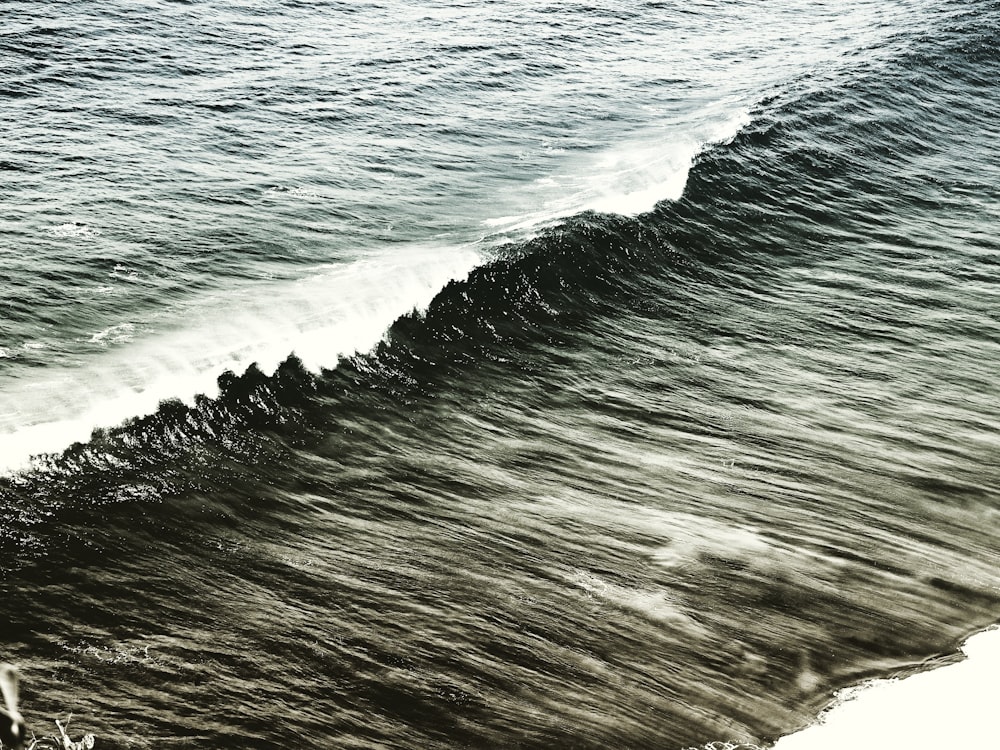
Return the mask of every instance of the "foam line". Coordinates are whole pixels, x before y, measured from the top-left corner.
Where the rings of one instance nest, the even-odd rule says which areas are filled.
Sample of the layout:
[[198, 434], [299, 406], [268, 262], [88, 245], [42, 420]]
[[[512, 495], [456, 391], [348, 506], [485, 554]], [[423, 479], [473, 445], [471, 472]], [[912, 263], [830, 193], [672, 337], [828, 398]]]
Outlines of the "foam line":
[[885, 750], [889, 748], [906, 748], [910, 750], [938, 750], [951, 747], [987, 748], [1000, 746], [996, 701], [1000, 693], [1000, 627], [995, 627], [968, 638], [962, 649], [966, 657], [963, 661], [900, 679], [878, 680], [840, 692], [835, 705], [822, 715], [818, 724], [782, 738], [773, 746], [773, 750]]

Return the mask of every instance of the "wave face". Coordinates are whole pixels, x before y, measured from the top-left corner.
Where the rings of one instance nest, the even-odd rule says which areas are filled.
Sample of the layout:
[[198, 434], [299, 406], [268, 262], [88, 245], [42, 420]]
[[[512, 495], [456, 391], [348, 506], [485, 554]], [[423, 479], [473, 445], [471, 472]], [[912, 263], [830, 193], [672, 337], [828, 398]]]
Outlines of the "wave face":
[[[9, 197], [5, 229], [4, 328], [0, 335], [0, 470], [23, 468], [32, 454], [57, 451], [127, 417], [152, 412], [160, 399], [214, 393], [213, 381], [227, 368], [239, 373], [254, 361], [269, 372], [292, 351], [311, 366], [333, 366], [340, 354], [369, 350], [395, 317], [425, 303], [451, 277], [460, 278], [498, 243], [522, 238], [586, 209], [637, 214], [681, 193], [692, 160], [706, 144], [731, 138], [759, 99], [806, 71], [827, 68], [892, 36], [892, 19], [908, 20], [907, 6], [859, 4], [850, 12], [754, 14], [741, 4], [718, 3], [703, 15], [655, 5], [601, 3], [580, 11], [560, 6], [443, 3], [425, 10], [402, 3], [283, 3], [272, 8], [228, 2], [211, 6], [154, 1], [129, 5], [87, 0], [73, 10], [33, 1], [9, 3], [0, 24], [0, 49], [12, 67], [3, 95], [12, 144], [2, 164]], [[330, 300], [343, 293], [330, 273], [351, 275], [347, 310]]]
[[808, 723], [838, 688], [946, 653], [1000, 612], [997, 365], [1000, 360], [997, 121], [997, 2], [852, 3], [829, 9], [795, 1], [765, 12], [755, 3], [438, 4], [425, 10], [394, 3], [148, 4], [123, 8], [95, 1], [62, 6], [14, 2], [0, 44], [16, 63], [6, 96], [19, 136], [4, 165], [11, 202], [0, 368], [0, 553], [8, 655], [25, 669], [25, 712], [34, 723], [69, 710], [108, 747], [688, 747], [717, 742], [764, 743]]

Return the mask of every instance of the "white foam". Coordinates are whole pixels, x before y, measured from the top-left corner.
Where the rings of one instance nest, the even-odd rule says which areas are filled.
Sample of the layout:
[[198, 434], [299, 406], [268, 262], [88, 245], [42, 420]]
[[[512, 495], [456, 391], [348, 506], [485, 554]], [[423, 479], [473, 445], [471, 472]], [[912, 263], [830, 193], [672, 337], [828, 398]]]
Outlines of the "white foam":
[[134, 337], [135, 329], [134, 323], [125, 322], [108, 327], [103, 330], [93, 334], [89, 339], [89, 342], [105, 346], [127, 342]]
[[79, 222], [68, 222], [62, 224], [50, 227], [48, 231], [50, 235], [61, 238], [84, 237], [96, 237], [101, 235], [101, 231], [98, 229]]
[[708, 145], [730, 141], [750, 120], [748, 110], [739, 107], [735, 112], [714, 116], [722, 118], [718, 120], [710, 119], [692, 128], [690, 133], [678, 136], [667, 146], [660, 143], [636, 143], [607, 153], [588, 190], [593, 194], [586, 207], [593, 210], [635, 215], [652, 210], [659, 201], [681, 199], [694, 158]]
[[968, 638], [962, 649], [967, 658], [963, 661], [901, 679], [879, 680], [840, 692], [836, 704], [822, 715], [818, 724], [780, 739], [772, 750], [885, 750], [889, 748], [905, 748], [909, 750], [937, 750], [956, 747], [983, 748], [1000, 747], [1000, 720], [995, 709], [1000, 692], [1000, 628], [995, 627]]
[[217, 395], [216, 378], [227, 369], [241, 374], [252, 362], [268, 373], [293, 352], [309, 367], [334, 366], [339, 356], [370, 350], [396, 318], [415, 309], [424, 309], [448, 281], [466, 276], [482, 259], [472, 247], [458, 248], [412, 248], [322, 269], [298, 281], [250, 286], [193, 301], [166, 317], [142, 325], [120, 324], [99, 332], [90, 340], [102, 349], [83, 366], [37, 369], [8, 380], [0, 393], [0, 471], [11, 471], [27, 467], [32, 455], [60, 451], [75, 442], [86, 441], [95, 427], [112, 427], [129, 418], [152, 414], [163, 400], [177, 397], [190, 403], [196, 394]]
[[498, 231], [515, 232], [544, 227], [569, 216], [588, 210], [633, 216], [652, 210], [658, 202], [681, 199], [692, 166], [697, 155], [709, 145], [730, 141], [751, 120], [747, 105], [727, 100], [715, 103], [694, 114], [688, 122], [667, 125], [636, 134], [605, 150], [596, 158], [585, 156], [568, 160], [559, 173], [534, 180], [531, 184], [518, 189], [531, 198], [535, 210], [484, 219], [483, 225]]
[[707, 636], [705, 628], [688, 615], [678, 603], [673, 600], [668, 591], [660, 589], [643, 589], [612, 583], [590, 572], [578, 571], [569, 580], [592, 598], [606, 602], [618, 608], [631, 611], [651, 621], [669, 625], [685, 632], [689, 638], [701, 638]]

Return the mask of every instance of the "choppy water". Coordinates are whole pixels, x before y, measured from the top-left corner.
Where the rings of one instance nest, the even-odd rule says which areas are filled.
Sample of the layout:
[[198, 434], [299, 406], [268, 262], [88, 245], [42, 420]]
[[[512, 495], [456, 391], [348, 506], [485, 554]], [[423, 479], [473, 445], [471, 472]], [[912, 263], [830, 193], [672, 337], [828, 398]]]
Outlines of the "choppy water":
[[34, 725], [64, 711], [112, 747], [683, 748], [726, 739], [763, 743], [809, 722], [837, 687], [911, 667], [1000, 617], [1000, 385], [1000, 242], [998, 3], [984, 1], [609, 3], [119, 3], [99, 0], [69, 3], [5, 2], [0, 23], [3, 233], [0, 242], [0, 522], [6, 655], [25, 669], [24, 708]]

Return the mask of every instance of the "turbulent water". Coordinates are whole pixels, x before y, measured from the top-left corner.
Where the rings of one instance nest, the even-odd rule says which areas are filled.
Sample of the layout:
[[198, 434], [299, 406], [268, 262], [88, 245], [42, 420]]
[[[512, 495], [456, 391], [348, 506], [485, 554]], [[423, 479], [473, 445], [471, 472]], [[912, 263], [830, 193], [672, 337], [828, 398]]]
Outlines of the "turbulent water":
[[116, 748], [691, 748], [714, 742], [766, 743], [809, 722], [839, 687], [915, 667], [1000, 617], [1000, 124], [1000, 4], [994, 0], [509, 2], [441, 0], [435, 2], [6, 0], [0, 6], [0, 206], [0, 545], [4, 658], [22, 666], [22, 710], [39, 734], [58, 715]]

